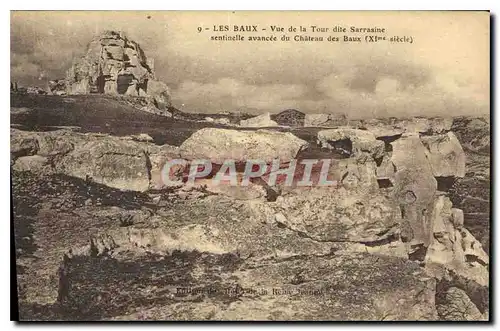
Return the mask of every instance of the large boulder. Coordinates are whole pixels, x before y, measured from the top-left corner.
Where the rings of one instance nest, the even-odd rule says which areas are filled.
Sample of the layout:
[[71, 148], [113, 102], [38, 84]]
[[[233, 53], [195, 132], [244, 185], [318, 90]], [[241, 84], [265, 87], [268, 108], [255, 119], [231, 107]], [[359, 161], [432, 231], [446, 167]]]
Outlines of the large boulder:
[[434, 178], [431, 166], [427, 158], [427, 151], [425, 147], [422, 143], [418, 135], [408, 135], [391, 143], [392, 149], [392, 154], [390, 160], [395, 167], [399, 180], [399, 184], [402, 186], [398, 193], [405, 193], [408, 185], [415, 188], [414, 192], [417, 199], [426, 204], [431, 202], [437, 187], [437, 183]]
[[367, 154], [376, 159], [384, 156], [385, 150], [385, 145], [383, 141], [377, 140], [375, 136], [368, 131], [348, 128], [340, 128], [336, 129], [332, 129], [319, 131], [317, 135], [318, 144], [323, 148], [327, 148], [333, 150], [340, 149], [350, 156], [358, 156], [363, 154]]
[[243, 127], [269, 127], [278, 126], [278, 123], [272, 120], [269, 113], [265, 113], [265, 114], [250, 118], [246, 120], [241, 120], [240, 122], [240, 126]]
[[[14, 143], [11, 152], [15, 159], [23, 158], [14, 164], [14, 170], [24, 170], [39, 171], [49, 164], [54, 172], [92, 181], [125, 190], [133, 190], [142, 191], [147, 190], [152, 183], [154, 174], [155, 184], [161, 183], [161, 168], [167, 159], [178, 158], [177, 148], [168, 145], [158, 146], [148, 141], [142, 141], [136, 137], [117, 137], [101, 134], [85, 134], [64, 130], [59, 130], [47, 132], [28, 132], [12, 129], [11, 138]], [[145, 134], [139, 138], [147, 138]], [[33, 156], [27, 159], [21, 157]]]
[[159, 109], [164, 111], [168, 111], [168, 107], [170, 107], [171, 103], [170, 94], [168, 86], [164, 83], [160, 81], [150, 79], [147, 84], [146, 91], [147, 95], [153, 98], [155, 106]]
[[258, 160], [271, 164], [274, 159], [278, 159], [288, 161], [295, 158], [300, 150], [308, 146], [307, 142], [298, 138], [290, 133], [286, 133], [263, 130], [252, 131], [223, 129], [217, 128], [205, 128], [199, 130], [186, 139], [179, 148], [179, 152], [182, 158], [189, 160], [200, 159], [210, 160], [213, 163], [221, 164], [227, 159], [244, 162], [248, 160]]
[[87, 135], [87, 139], [75, 146], [74, 150], [64, 156], [61, 161], [56, 164], [56, 167], [59, 171], [72, 176], [85, 179], [90, 177], [93, 181], [109, 186], [126, 190], [144, 191], [149, 188], [151, 176], [150, 171], [151, 167], [148, 167], [148, 158], [146, 144], [126, 139], [121, 139], [117, 137], [105, 136]]
[[427, 148], [427, 157], [430, 163], [434, 176], [439, 177], [449, 177], [447, 176], [461, 177], [465, 177], [465, 153], [459, 141], [453, 132], [449, 132], [443, 135], [427, 136], [421, 137], [422, 142]]
[[479, 284], [484, 286], [488, 286], [488, 272], [489, 258], [482, 248], [482, 246], [460, 223], [456, 218], [460, 216], [456, 209], [452, 207], [452, 203], [449, 198], [442, 194], [437, 196], [432, 206], [430, 217], [430, 223], [432, 226], [432, 240], [427, 250], [425, 258], [425, 262], [429, 264], [431, 263], [438, 264], [455, 271], [459, 275], [473, 280]]
[[391, 143], [393, 149], [390, 161], [394, 164], [396, 171], [394, 178], [394, 185], [393, 194], [395, 198], [400, 204], [404, 212], [404, 220], [407, 225], [409, 233], [408, 241], [415, 245], [423, 244], [426, 248], [430, 243], [432, 233], [431, 229], [431, 225], [428, 220], [428, 214], [429, 206], [433, 201], [435, 193], [437, 189], [437, 182], [433, 175], [431, 167], [426, 156], [426, 149], [420, 140], [418, 134], [411, 134], [403, 137]]
[[429, 129], [430, 133], [435, 134], [443, 134], [451, 130], [452, 128], [453, 122], [453, 118], [451, 117], [441, 118], [443, 117], [436, 117], [430, 119]]
[[311, 239], [322, 242], [335, 242], [342, 241], [366, 243], [379, 241], [390, 238], [398, 231], [401, 220], [401, 212], [397, 203], [378, 193], [371, 193], [361, 190], [350, 190], [343, 188], [328, 189], [322, 188], [312, 188], [305, 194], [300, 192], [288, 194], [277, 198], [276, 202], [267, 204], [261, 211], [266, 215], [281, 215], [275, 220], [285, 227]]
[[378, 180], [389, 180], [392, 182], [394, 181], [394, 177], [395, 175], [396, 169], [393, 163], [390, 158], [391, 157], [385, 156], [384, 156], [381, 161], [376, 170], [376, 176]]

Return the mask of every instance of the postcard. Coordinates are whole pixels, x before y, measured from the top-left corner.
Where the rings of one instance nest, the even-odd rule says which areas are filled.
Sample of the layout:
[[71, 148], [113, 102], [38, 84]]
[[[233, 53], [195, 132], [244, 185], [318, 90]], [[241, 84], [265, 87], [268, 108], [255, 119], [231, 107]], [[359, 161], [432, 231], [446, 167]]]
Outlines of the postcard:
[[23, 321], [379, 321], [489, 321], [490, 243], [490, 12], [479, 11], [11, 11], [10, 137], [13, 251], [12, 269], [16, 270], [13, 319]]

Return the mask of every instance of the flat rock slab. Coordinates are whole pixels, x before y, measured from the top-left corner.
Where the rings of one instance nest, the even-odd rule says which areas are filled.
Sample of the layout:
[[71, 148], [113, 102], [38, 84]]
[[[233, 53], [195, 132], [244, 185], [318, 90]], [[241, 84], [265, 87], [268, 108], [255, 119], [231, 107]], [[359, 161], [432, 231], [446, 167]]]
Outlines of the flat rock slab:
[[286, 161], [293, 159], [301, 149], [307, 147], [308, 143], [290, 133], [286, 133], [264, 130], [249, 131], [245, 130], [238, 131], [236, 130], [212, 128], [204, 128], [196, 132], [184, 142], [179, 148], [179, 152], [182, 158], [189, 160], [200, 159], [210, 160], [213, 163], [217, 163], [221, 164], [226, 160], [232, 160], [244, 162], [252, 159], [270, 163], [275, 159]]

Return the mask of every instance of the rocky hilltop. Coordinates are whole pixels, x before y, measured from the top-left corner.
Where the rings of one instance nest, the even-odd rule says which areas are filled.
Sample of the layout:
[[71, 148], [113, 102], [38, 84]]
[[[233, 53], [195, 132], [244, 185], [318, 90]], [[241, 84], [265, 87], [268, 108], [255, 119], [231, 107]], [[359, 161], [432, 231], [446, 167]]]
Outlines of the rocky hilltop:
[[170, 99], [169, 90], [166, 84], [156, 79], [154, 71], [154, 60], [146, 57], [145, 53], [138, 43], [128, 38], [123, 32], [106, 31], [92, 39], [87, 48], [84, 56], [74, 61], [73, 65], [67, 70], [65, 81], [50, 81], [49, 86], [53, 94], [59, 94], [63, 89], [68, 94], [98, 94], [121, 95], [150, 98], [151, 105], [160, 110], [166, 110], [170, 105]]

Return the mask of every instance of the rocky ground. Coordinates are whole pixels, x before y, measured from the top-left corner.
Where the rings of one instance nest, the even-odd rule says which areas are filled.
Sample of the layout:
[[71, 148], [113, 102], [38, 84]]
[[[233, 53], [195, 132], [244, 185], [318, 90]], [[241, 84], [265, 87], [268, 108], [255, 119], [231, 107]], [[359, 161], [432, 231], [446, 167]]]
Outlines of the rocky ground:
[[[273, 127], [262, 131], [258, 125], [269, 123], [265, 117], [249, 123], [261, 123], [249, 129], [237, 125], [249, 118], [224, 114], [228, 122], [214, 121], [222, 116], [177, 114], [170, 118], [138, 110], [138, 98], [84, 95], [80, 96], [11, 95], [11, 163], [19, 311], [21, 320], [484, 320], [489, 319], [489, 121], [477, 118], [353, 121], [336, 125], [327, 115], [325, 125], [320, 117], [305, 117], [306, 123], [320, 123], [312, 127], [287, 127], [274, 122]], [[164, 160], [180, 157], [188, 160], [203, 157], [218, 165], [228, 155], [243, 162], [249, 155], [268, 161], [278, 156], [285, 165], [293, 158], [330, 158], [334, 166], [330, 174], [339, 184], [334, 187], [264, 187], [256, 183], [247, 188], [202, 186], [164, 187], [158, 177]]]

